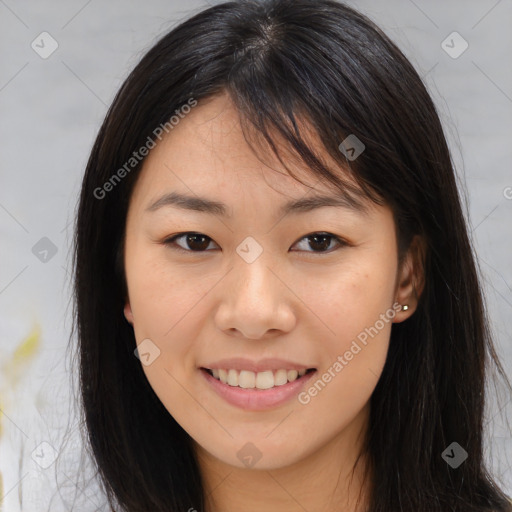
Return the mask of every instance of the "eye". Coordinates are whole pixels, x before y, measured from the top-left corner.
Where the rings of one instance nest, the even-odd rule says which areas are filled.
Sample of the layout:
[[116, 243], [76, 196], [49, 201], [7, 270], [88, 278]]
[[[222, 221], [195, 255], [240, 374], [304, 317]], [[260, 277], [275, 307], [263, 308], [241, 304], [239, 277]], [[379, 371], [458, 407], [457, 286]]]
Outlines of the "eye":
[[[210, 243], [214, 243], [210, 237], [201, 233], [191, 232], [185, 232], [173, 236], [163, 241], [164, 245], [168, 246], [175, 250], [187, 252], [206, 252]], [[300, 239], [295, 245], [302, 243], [313, 249], [315, 249], [311, 251], [304, 249], [300, 251], [320, 254], [330, 252], [336, 249], [336, 243], [339, 248], [350, 244], [335, 235], [324, 232], [317, 232], [308, 235]], [[178, 240], [182, 240], [182, 244], [177, 243]], [[334, 249], [331, 242], [335, 242]], [[306, 244], [302, 242], [307, 240]]]
[[[307, 252], [319, 253], [334, 252], [330, 243], [334, 241], [338, 246], [338, 248], [349, 244], [335, 235], [329, 233], [323, 232], [316, 232], [308, 235], [299, 240], [298, 244], [302, 242], [303, 240], [307, 240], [307, 246], [316, 249], [312, 251], [304, 251]], [[334, 249], [336, 251], [336, 244]], [[326, 250], [330, 248], [332, 250]]]
[[[186, 233], [182, 233], [165, 240], [163, 244], [170, 246], [174, 249], [181, 251], [190, 252], [204, 252], [212, 239], [204, 234], [192, 232], [188, 232]], [[184, 247], [176, 243], [175, 240], [183, 239], [186, 246]]]

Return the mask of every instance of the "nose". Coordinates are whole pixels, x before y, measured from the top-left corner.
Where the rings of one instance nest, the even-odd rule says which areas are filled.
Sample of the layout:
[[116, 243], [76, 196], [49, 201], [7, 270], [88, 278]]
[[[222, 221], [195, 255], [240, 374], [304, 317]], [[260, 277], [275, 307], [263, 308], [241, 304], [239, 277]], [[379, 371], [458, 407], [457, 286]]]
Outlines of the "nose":
[[217, 328], [232, 336], [250, 339], [265, 339], [280, 336], [292, 330], [296, 323], [296, 318], [293, 308], [293, 294], [286, 282], [285, 276], [280, 275], [275, 265], [262, 255], [254, 262], [248, 263], [241, 259], [235, 262], [234, 267], [224, 279], [224, 284], [221, 294], [221, 300], [215, 316], [215, 321]]

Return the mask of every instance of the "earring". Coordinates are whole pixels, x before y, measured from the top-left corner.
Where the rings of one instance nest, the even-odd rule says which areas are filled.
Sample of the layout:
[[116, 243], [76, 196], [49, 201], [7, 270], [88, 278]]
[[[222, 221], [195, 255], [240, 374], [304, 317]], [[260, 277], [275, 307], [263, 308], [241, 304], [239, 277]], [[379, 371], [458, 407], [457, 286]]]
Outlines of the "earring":
[[409, 309], [409, 306], [407, 305], [402, 305], [402, 311], [405, 311]]

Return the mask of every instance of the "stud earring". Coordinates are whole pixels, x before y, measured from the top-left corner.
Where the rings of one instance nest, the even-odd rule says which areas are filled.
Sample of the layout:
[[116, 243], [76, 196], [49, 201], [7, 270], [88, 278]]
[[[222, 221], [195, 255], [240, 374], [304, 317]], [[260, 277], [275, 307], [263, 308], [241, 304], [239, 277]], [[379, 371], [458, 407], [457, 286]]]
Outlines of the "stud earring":
[[407, 305], [402, 305], [402, 311], [405, 311], [409, 309], [409, 306]]

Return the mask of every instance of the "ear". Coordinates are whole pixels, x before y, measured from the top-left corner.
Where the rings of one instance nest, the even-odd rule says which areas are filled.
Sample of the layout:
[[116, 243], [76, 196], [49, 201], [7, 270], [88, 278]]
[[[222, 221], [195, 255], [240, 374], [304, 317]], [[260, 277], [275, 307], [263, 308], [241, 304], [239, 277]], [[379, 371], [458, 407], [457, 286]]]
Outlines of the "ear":
[[129, 303], [130, 302], [127, 302], [124, 307], [124, 315], [127, 321], [132, 325], [133, 325], [133, 315], [131, 307]]
[[398, 273], [395, 297], [397, 302], [403, 306], [407, 305], [408, 309], [404, 311], [398, 311], [394, 319], [394, 323], [400, 323], [412, 316], [417, 308], [420, 296], [423, 291], [425, 282], [424, 268], [424, 264], [426, 252], [426, 244], [423, 238], [416, 234], [412, 240]]

